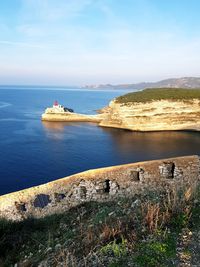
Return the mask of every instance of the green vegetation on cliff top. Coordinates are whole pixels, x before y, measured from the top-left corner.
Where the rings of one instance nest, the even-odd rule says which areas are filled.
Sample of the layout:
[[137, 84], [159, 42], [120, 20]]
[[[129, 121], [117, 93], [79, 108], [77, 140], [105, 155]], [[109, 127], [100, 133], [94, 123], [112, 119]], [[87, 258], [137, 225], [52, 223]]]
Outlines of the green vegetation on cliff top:
[[200, 99], [200, 89], [190, 89], [170, 88], [153, 88], [151, 89], [146, 89], [142, 91], [129, 93], [116, 98], [116, 102], [120, 103], [124, 103], [141, 102], [145, 103], [146, 102], [158, 100], [183, 100]]

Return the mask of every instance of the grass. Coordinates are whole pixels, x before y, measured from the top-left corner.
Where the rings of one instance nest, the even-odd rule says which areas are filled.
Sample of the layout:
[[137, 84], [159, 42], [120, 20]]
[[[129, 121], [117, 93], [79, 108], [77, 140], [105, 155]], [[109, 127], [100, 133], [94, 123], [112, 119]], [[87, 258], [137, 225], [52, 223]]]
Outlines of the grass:
[[13, 266], [16, 262], [26, 264], [25, 266], [38, 266], [41, 261], [45, 260], [48, 266], [58, 266], [61, 262], [65, 267], [88, 266], [100, 266], [117, 267], [134, 266], [138, 267], [147, 266], [151, 267], [162, 266], [173, 266], [172, 264], [176, 258], [176, 247], [179, 234], [183, 228], [188, 227], [195, 228], [200, 226], [199, 218], [200, 208], [198, 200], [200, 197], [200, 190], [194, 187], [189, 186], [179, 191], [174, 190], [161, 192], [155, 191], [147, 192], [143, 195], [139, 195], [131, 198], [122, 198], [111, 202], [101, 203], [92, 202], [83, 204], [60, 215], [54, 215], [40, 219], [30, 219], [23, 222], [16, 223], [0, 220], [0, 266]]
[[137, 250], [135, 257], [133, 257], [134, 262], [139, 266], [145, 266], [143, 267], [150, 266], [148, 267], [161, 266], [170, 266], [170, 259], [171, 259], [175, 258], [176, 254], [176, 244], [175, 237], [168, 236], [164, 238], [162, 235], [162, 239], [159, 240], [157, 236], [154, 236], [152, 239], [138, 245]]
[[103, 254], [107, 254], [112, 253], [110, 254], [117, 258], [125, 257], [127, 254], [127, 240], [126, 240], [122, 237], [119, 243], [115, 242], [117, 241], [115, 240], [107, 244], [100, 249], [100, 252]]
[[181, 100], [188, 101], [194, 99], [200, 99], [200, 89], [187, 89], [167, 88], [154, 88], [150, 89], [146, 89], [142, 91], [130, 93], [124, 95], [117, 98], [116, 97], [116, 102], [125, 104], [129, 103], [140, 102], [144, 103], [156, 100]]

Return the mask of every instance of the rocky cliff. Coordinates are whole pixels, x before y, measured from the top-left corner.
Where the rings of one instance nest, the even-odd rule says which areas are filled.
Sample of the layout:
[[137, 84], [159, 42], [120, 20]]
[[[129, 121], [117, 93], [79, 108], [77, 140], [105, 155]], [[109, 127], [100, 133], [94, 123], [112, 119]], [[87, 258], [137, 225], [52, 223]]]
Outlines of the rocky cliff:
[[100, 126], [120, 128], [138, 131], [150, 131], [173, 130], [200, 130], [200, 90], [192, 90], [192, 93], [188, 94], [187, 90], [180, 90], [176, 89], [170, 92], [171, 89], [163, 90], [149, 89], [136, 93], [132, 93], [111, 101], [107, 109], [103, 109], [103, 119], [100, 123]]

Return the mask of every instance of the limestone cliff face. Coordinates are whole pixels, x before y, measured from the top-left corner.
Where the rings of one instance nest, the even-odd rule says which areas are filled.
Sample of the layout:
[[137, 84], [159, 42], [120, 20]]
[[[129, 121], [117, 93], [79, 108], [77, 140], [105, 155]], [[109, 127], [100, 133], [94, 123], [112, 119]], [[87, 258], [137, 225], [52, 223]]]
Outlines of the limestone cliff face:
[[171, 100], [160, 100], [143, 103], [138, 102], [122, 104], [114, 100], [110, 102], [109, 107], [105, 110], [103, 110], [103, 118], [99, 125], [106, 127], [111, 127], [127, 129], [137, 131], [152, 131], [175, 130], [195, 130], [200, 131], [200, 99], [194, 99], [192, 100], [177, 101]]

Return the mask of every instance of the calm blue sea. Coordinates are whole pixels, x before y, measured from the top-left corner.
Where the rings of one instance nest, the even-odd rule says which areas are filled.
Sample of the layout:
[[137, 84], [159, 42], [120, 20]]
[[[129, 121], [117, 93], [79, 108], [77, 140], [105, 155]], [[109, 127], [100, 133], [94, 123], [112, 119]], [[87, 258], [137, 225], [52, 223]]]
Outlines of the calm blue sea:
[[4, 194], [10, 192], [41, 184], [59, 178], [89, 169], [119, 164], [161, 158], [193, 154], [198, 154], [200, 150], [200, 133], [194, 132], [165, 132], [141, 133], [115, 129], [102, 128], [90, 123], [67, 123], [41, 122], [41, 115], [46, 107], [51, 106], [54, 100], [58, 100], [62, 105], [72, 108], [77, 112], [90, 114], [94, 114], [96, 109], [104, 107], [111, 99], [124, 93], [124, 91], [100, 91], [67, 89], [49, 88], [15, 87], [0, 87], [0, 194]]

